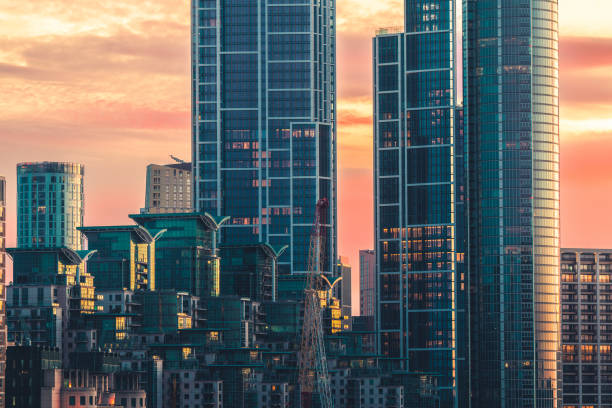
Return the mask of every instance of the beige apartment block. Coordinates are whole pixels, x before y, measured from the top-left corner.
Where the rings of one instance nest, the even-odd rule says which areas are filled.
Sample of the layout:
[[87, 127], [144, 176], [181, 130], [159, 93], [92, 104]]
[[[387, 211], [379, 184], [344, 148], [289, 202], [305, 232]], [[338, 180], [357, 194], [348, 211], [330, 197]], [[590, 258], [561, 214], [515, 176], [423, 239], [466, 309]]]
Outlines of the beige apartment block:
[[145, 207], [140, 211], [143, 213], [171, 213], [192, 212], [192, 188], [191, 163], [178, 162], [173, 164], [163, 165], [151, 164], [147, 166], [146, 179], [146, 186]]

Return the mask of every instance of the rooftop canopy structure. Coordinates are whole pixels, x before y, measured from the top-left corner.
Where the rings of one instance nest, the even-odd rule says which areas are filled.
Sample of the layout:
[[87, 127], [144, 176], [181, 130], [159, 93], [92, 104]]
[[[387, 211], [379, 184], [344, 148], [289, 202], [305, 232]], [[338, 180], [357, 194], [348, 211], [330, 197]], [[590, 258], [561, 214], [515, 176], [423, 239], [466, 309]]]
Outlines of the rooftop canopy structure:
[[96, 288], [103, 290], [114, 290], [126, 288], [131, 290], [146, 289], [155, 290], [155, 241], [165, 232], [164, 228], [153, 235], [143, 227], [138, 225], [129, 225], [127, 226], [112, 226], [84, 227], [78, 228], [88, 240], [88, 248], [98, 250], [88, 263], [88, 271], [96, 277]]
[[65, 247], [58, 247], [54, 248], [11, 248], [7, 249], [7, 253], [13, 259], [13, 279], [15, 283], [44, 283], [65, 284], [72, 285], [77, 284], [79, 275], [85, 274], [84, 264], [89, 258], [95, 254], [96, 250], [82, 250], [78, 251]]
[[199, 297], [210, 296], [218, 296], [220, 289], [220, 262], [217, 253], [217, 232], [222, 224], [227, 221], [230, 217], [217, 217], [202, 212], [186, 213], [134, 214], [129, 217], [159, 239], [155, 240], [155, 253], [154, 260], [157, 272], [155, 278], [155, 288], [159, 290], [168, 289], [182, 291]]
[[267, 243], [261, 243], [254, 245], [221, 245], [221, 294], [226, 295], [235, 295], [249, 298], [256, 301], [275, 301], [277, 297], [277, 282], [278, 272], [277, 263], [278, 259], [288, 247], [284, 246], [273, 246]]

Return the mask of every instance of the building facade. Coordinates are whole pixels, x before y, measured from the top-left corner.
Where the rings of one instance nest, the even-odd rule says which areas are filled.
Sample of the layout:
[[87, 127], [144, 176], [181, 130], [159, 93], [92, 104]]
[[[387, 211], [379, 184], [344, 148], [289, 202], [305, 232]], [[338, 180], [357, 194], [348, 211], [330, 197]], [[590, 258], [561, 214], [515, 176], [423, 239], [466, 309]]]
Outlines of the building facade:
[[471, 294], [470, 313], [472, 407], [558, 407], [560, 329], [559, 268], [559, 150], [558, 85], [558, 0], [466, 0], [464, 4], [465, 129], [469, 140], [469, 260]]
[[6, 356], [7, 329], [6, 324], [6, 296], [5, 292], [6, 276], [6, 255], [5, 251], [6, 247], [6, 182], [4, 177], [0, 176], [0, 408], [4, 408], [5, 404], [5, 378]]
[[137, 225], [124, 226], [84, 227], [78, 229], [87, 237], [88, 249], [96, 251], [88, 261], [87, 266], [88, 272], [94, 276], [96, 290], [116, 290], [127, 289], [132, 291], [148, 289], [155, 290], [155, 240], [164, 233], [163, 229], [154, 237], [143, 227]]
[[337, 271], [338, 275], [341, 279], [339, 287], [340, 291], [336, 296], [340, 301], [343, 315], [350, 316], [352, 315], [352, 270], [347, 257], [342, 256], [338, 258], [337, 267]]
[[68, 315], [69, 289], [66, 285], [36, 284], [27, 284], [23, 285], [8, 285], [6, 302], [8, 331], [8, 341], [14, 344], [24, 344], [28, 343], [38, 346], [43, 346], [61, 349], [64, 341], [63, 335], [68, 326]]
[[218, 254], [217, 240], [218, 228], [228, 219], [214, 217], [206, 213], [164, 213], [162, 214], [136, 214], [130, 216], [137, 224], [150, 233], [150, 237], [155, 237], [154, 248], [151, 259], [154, 264], [155, 275], [153, 287], [157, 290], [173, 290], [182, 291], [198, 297], [217, 296], [220, 292], [220, 260]]
[[83, 225], [84, 207], [84, 168], [81, 164], [53, 162], [41, 162], [37, 163], [21, 163], [17, 165], [17, 244], [19, 248], [66, 247], [76, 250], [82, 249], [82, 238], [77, 228]]
[[169, 213], [192, 212], [192, 180], [191, 163], [178, 162], [173, 164], [163, 165], [151, 164], [147, 166], [146, 177], [145, 207], [141, 211], [144, 213]]
[[561, 249], [561, 332], [562, 336], [563, 408], [586, 407], [600, 408], [612, 406], [612, 254], [612, 250], [588, 249]]
[[69, 339], [71, 330], [82, 329], [86, 330], [84, 321], [96, 311], [94, 279], [86, 270], [86, 263], [93, 251], [74, 251], [68, 248], [10, 248], [6, 250], [13, 260], [13, 282], [8, 288], [7, 306], [8, 340], [17, 344], [28, 344], [58, 348], [67, 354], [76, 344]]
[[224, 245], [220, 247], [221, 267], [221, 295], [245, 297], [258, 302], [273, 302], [277, 300], [278, 293], [277, 272], [277, 260], [288, 247], [275, 248], [267, 244], [249, 245], [240, 246]]
[[360, 284], [359, 288], [360, 298], [360, 316], [374, 316], [375, 304], [376, 300], [375, 295], [375, 271], [376, 261], [375, 252], [372, 250], [360, 250], [359, 255]]
[[43, 388], [52, 388], [55, 384], [55, 371], [61, 370], [61, 353], [59, 349], [50, 347], [14, 346], [8, 349], [8, 362], [7, 375], [11, 380], [7, 385], [7, 407], [33, 407], [52, 406], [59, 407], [59, 395], [55, 396], [54, 401], [42, 401], [43, 395], [49, 396], [42, 392]]
[[461, 95], [457, 92], [461, 63], [458, 59], [456, 28], [459, 23], [457, 5], [453, 0], [422, 1], [406, 0], [405, 5], [405, 26], [402, 33], [397, 29], [381, 29], [374, 41], [374, 167], [376, 283], [377, 348], [385, 368], [436, 375], [435, 392], [440, 397], [440, 406], [455, 407], [467, 406], [468, 393], [465, 336], [466, 315], [463, 254], [465, 235], [462, 228], [464, 178], [460, 171], [463, 145]]
[[194, 208], [218, 216], [230, 216], [232, 221], [222, 228], [221, 242], [236, 245], [267, 243], [273, 246], [289, 246], [279, 260], [279, 274], [302, 273], [307, 270], [309, 241], [317, 200], [327, 198], [330, 204], [323, 222], [326, 233], [326, 246], [323, 271], [331, 273], [335, 267], [336, 251], [336, 135], [335, 2], [331, 0], [292, 2], [278, 0], [264, 1], [240, 0], [192, 0], [192, 147], [194, 179]]

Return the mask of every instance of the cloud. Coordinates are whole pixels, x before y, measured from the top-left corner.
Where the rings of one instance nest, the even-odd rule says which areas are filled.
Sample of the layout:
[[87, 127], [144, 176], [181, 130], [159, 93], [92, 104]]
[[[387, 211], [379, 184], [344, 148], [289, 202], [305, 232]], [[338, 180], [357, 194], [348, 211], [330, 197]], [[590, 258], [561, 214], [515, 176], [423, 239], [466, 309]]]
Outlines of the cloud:
[[350, 111], [339, 112], [338, 119], [338, 127], [358, 125], [367, 125], [372, 126], [372, 115], [360, 115], [354, 112]]
[[357, 33], [351, 32], [338, 32], [338, 52], [337, 57], [338, 79], [338, 95], [340, 99], [370, 97], [372, 90], [372, 33], [364, 32]]
[[595, 134], [591, 133], [576, 134], [571, 138], [563, 137], [561, 145], [561, 167], [560, 171], [561, 181], [561, 241], [563, 247], [593, 247], [608, 248], [612, 246], [612, 238], [609, 233], [612, 228], [612, 217], [608, 217], [612, 203], [612, 162], [610, 158], [612, 154], [612, 130], [611, 132]]
[[166, 152], [180, 150], [180, 155], [189, 150], [189, 132], [183, 129], [150, 129], [86, 126], [80, 126], [68, 122], [47, 119], [39, 122], [35, 118], [25, 119], [0, 121], [1, 137], [3, 151], [11, 154], [0, 160], [0, 174], [12, 173], [17, 162], [38, 160], [97, 161], [129, 160], [131, 158], [153, 159], [161, 154], [166, 157]]
[[372, 248], [373, 242], [373, 176], [370, 169], [343, 167], [339, 173], [338, 191], [339, 201], [339, 235], [342, 237], [339, 242], [339, 254], [350, 257], [353, 267], [358, 267], [358, 250]]
[[612, 65], [612, 38], [590, 37], [562, 36], [560, 40], [559, 52], [561, 72], [565, 72], [582, 69], [590, 70], [599, 67]]
[[143, 107], [134, 106], [130, 104], [121, 102], [107, 102], [101, 101], [97, 103], [93, 103], [80, 107], [79, 111], [66, 110], [63, 115], [59, 112], [63, 118], [74, 125], [79, 125], [101, 129], [109, 128], [130, 129], [140, 129], [163, 130], [171, 129], [176, 130], [182, 130], [187, 134], [189, 131], [190, 112], [186, 110], [160, 110]]
[[560, 40], [560, 96], [561, 112], [564, 118], [578, 119], [585, 118], [602, 117], [607, 118], [612, 104], [612, 38], [581, 37], [571, 36], [562, 36]]
[[609, 183], [612, 184], [612, 178], [609, 177], [612, 173], [612, 162], [609, 157], [612, 157], [612, 131], [600, 132], [575, 133], [570, 135], [564, 133], [561, 139], [561, 171], [563, 180], [573, 185], [574, 183], [580, 186], [589, 185], [600, 185]]
[[[179, 76], [189, 72], [188, 58], [189, 52], [188, 33], [168, 35], [164, 32], [155, 32], [149, 35], [137, 34], [124, 29], [109, 36], [94, 35], [90, 34], [71, 36], [55, 36], [28, 38], [15, 38], [3, 43], [4, 62], [0, 66], [0, 72], [5, 75], [36, 81], [67, 81], [74, 82], [98, 80], [119, 74], [123, 76], [130, 73]], [[15, 63], [5, 61], [9, 56]]]
[[106, 1], [102, 2], [91, 0], [45, 0], [16, 2], [9, 0], [0, 0], [0, 36], [11, 36], [18, 32], [31, 36], [41, 36], [60, 33], [67, 34], [74, 34], [89, 31], [105, 34], [119, 27], [137, 28], [138, 24], [144, 21], [152, 20], [186, 24], [189, 18], [189, 2], [177, 2], [173, 0], [141, 1]]
[[367, 1], [367, 3], [362, 0], [339, 0], [337, 3], [337, 8], [338, 32], [344, 32], [363, 33], [366, 35], [373, 36], [378, 28], [403, 25], [403, 0], [387, 0]]

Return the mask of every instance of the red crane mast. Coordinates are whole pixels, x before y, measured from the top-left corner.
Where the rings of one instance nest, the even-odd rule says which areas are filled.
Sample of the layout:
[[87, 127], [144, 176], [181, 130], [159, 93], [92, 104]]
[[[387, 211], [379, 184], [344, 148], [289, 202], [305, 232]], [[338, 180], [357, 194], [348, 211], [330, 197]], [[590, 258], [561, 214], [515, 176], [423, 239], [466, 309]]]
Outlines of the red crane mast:
[[299, 381], [301, 396], [301, 408], [312, 408], [314, 388], [319, 394], [322, 408], [333, 408], [323, 332], [321, 297], [325, 292], [324, 281], [321, 277], [322, 262], [324, 258], [323, 254], [325, 246], [325, 234], [322, 226], [323, 216], [329, 205], [328, 200], [324, 198], [318, 201], [316, 205], [315, 218], [310, 240], [308, 263], [308, 269], [306, 279], [304, 303], [304, 316], [302, 329], [301, 344], [299, 355]]

